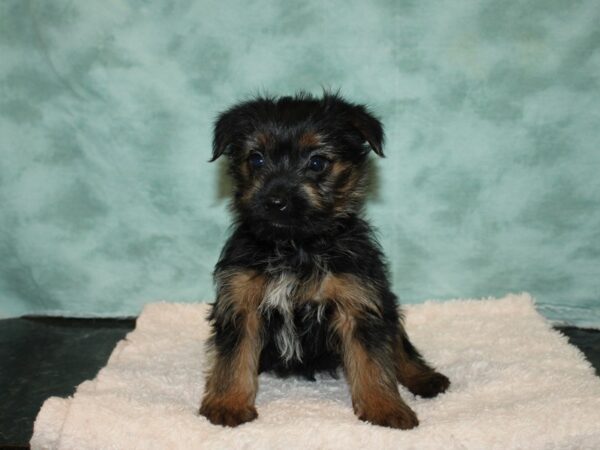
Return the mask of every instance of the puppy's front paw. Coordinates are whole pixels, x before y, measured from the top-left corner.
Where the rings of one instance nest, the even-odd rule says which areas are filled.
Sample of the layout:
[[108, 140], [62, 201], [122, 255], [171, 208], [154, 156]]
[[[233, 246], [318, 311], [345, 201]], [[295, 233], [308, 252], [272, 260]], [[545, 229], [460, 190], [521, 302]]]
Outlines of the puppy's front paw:
[[207, 418], [212, 424], [226, 426], [234, 427], [246, 422], [256, 419], [258, 415], [254, 406], [249, 404], [243, 404], [227, 401], [207, 401], [205, 398], [200, 408], [199, 413]]
[[400, 403], [401, 404], [387, 406], [378, 408], [367, 408], [357, 413], [360, 420], [372, 423], [372, 424], [382, 426], [406, 430], [418, 426], [419, 422], [416, 415], [407, 405]]

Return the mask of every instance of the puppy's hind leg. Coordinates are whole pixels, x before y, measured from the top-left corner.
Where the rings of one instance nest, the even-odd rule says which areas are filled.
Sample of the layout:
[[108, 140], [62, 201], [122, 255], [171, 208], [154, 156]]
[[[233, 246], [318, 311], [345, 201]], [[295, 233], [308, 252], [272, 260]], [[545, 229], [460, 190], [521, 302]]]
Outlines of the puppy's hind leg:
[[432, 398], [447, 390], [450, 384], [449, 379], [444, 375], [438, 372], [429, 365], [410, 341], [406, 332], [401, 324], [399, 329], [395, 351], [396, 372], [397, 380], [414, 394], [426, 398]]

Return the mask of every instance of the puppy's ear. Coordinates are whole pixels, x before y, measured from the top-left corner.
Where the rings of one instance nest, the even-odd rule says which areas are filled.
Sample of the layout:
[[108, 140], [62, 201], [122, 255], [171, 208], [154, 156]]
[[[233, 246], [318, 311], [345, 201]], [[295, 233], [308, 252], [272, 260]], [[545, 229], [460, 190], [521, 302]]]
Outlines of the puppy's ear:
[[379, 119], [377, 119], [364, 105], [354, 105], [352, 111], [350, 119], [352, 124], [362, 137], [364, 141], [366, 141], [374, 152], [380, 157], [384, 157], [383, 149], [384, 139], [384, 134], [383, 127]]
[[213, 137], [213, 151], [211, 160], [208, 162], [213, 162], [214, 161], [224, 154], [230, 155], [231, 153], [233, 145], [240, 133], [243, 120], [243, 115], [240, 107], [234, 107], [220, 114], [215, 123]]

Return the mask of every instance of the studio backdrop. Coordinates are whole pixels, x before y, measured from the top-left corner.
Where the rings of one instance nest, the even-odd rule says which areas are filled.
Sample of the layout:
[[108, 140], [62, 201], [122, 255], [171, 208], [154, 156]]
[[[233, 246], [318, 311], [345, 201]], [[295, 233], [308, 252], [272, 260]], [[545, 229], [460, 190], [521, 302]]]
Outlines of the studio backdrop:
[[256, 93], [284, 94], [337, 89], [351, 101], [365, 103], [382, 119], [387, 133], [386, 158], [375, 162], [367, 212], [389, 257], [394, 289], [405, 304], [435, 299], [495, 296], [526, 290], [536, 297], [540, 311], [549, 318], [584, 326], [600, 327], [600, 7], [597, 0], [378, 1], [85, 0], [3, 0], [0, 5], [0, 315], [57, 314], [84, 316], [136, 315], [150, 301], [211, 301], [214, 295], [211, 273], [229, 229], [228, 186], [222, 162], [210, 163], [211, 126], [219, 111]]

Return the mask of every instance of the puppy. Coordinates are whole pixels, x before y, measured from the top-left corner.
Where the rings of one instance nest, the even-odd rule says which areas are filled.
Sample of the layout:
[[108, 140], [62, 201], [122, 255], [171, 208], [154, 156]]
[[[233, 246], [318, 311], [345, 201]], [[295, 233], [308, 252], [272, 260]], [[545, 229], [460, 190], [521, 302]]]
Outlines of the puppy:
[[212, 330], [207, 349], [212, 358], [200, 411], [213, 424], [235, 426], [256, 419], [255, 401], [259, 372], [270, 371], [280, 375], [301, 375], [311, 380], [318, 371], [334, 372], [341, 365], [350, 388], [354, 412], [360, 420], [387, 427], [409, 429], [418, 425], [418, 418], [400, 397], [397, 381], [421, 397], [432, 397], [448, 389], [449, 379], [429, 366], [411, 343], [402, 325], [396, 297], [391, 291], [385, 259], [369, 225], [363, 217], [368, 155], [371, 150], [382, 157], [384, 136], [381, 123], [366, 107], [351, 103], [334, 94], [326, 93], [320, 99], [307, 94], [277, 98], [258, 98], [234, 106], [220, 115], [215, 125], [212, 161], [226, 154], [235, 189], [232, 205], [235, 216], [235, 228], [223, 250], [214, 272], [217, 294], [210, 315]]

